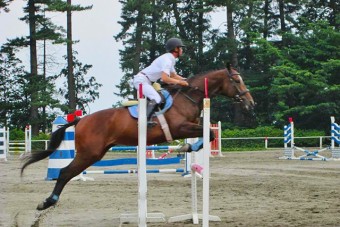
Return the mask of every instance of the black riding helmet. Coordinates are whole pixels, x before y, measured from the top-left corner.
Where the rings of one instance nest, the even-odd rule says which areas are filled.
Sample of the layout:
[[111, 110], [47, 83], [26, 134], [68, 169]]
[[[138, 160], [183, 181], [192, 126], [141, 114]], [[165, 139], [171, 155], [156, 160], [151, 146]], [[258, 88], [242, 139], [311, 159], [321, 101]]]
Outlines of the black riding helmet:
[[165, 47], [167, 52], [171, 52], [172, 51], [177, 47], [185, 47], [185, 46], [182, 41], [181, 39], [175, 38], [170, 38], [166, 43]]

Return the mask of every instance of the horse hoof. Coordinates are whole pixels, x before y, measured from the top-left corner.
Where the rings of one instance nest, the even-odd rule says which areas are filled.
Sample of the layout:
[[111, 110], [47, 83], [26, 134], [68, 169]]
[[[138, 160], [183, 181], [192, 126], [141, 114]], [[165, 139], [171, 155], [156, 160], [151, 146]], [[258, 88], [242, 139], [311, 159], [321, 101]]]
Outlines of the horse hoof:
[[50, 198], [47, 198], [46, 200], [38, 205], [36, 209], [39, 210], [44, 210], [56, 204], [57, 201], [54, 200]]
[[184, 152], [182, 153], [187, 152], [191, 152], [192, 151], [191, 146], [190, 144], [186, 144], [184, 145], [180, 148], [179, 148], [178, 152], [181, 152], [179, 153]]

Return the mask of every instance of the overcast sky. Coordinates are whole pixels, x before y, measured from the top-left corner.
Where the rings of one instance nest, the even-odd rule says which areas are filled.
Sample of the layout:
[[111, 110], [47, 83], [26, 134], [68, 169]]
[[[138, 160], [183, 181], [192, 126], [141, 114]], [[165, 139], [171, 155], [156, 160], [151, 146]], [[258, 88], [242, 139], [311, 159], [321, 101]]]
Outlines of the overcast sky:
[[[81, 40], [73, 47], [78, 53], [77, 58], [84, 64], [89, 64], [93, 65], [92, 69], [89, 71], [88, 76], [94, 76], [98, 82], [104, 85], [99, 89], [100, 97], [95, 102], [90, 104], [88, 112], [92, 113], [102, 109], [110, 108], [112, 104], [121, 100], [112, 93], [118, 91], [115, 86], [119, 84], [122, 76], [122, 72], [120, 68], [119, 57], [119, 49], [122, 49], [122, 44], [116, 42], [113, 36], [120, 32], [121, 26], [116, 22], [120, 20], [121, 10], [121, 4], [116, 0], [103, 0], [99, 1], [89, 0], [73, 0], [72, 4], [81, 4], [82, 6], [93, 5], [92, 10], [78, 12], [74, 12], [72, 16], [73, 28], [73, 40]], [[17, 19], [24, 15], [22, 8], [27, 4], [27, 0], [15, 0], [9, 5], [10, 11], [9, 13], [0, 12], [0, 46], [9, 38], [14, 38], [20, 36], [24, 36], [29, 34], [28, 25], [24, 22]], [[214, 27], [217, 27], [224, 22], [226, 17], [224, 11], [219, 11], [212, 15]], [[60, 24], [66, 29], [66, 15], [61, 13], [55, 13], [51, 15], [53, 22]], [[66, 54], [64, 47], [53, 47], [54, 49], [49, 51], [61, 56]], [[23, 53], [20, 57], [29, 63], [29, 53]], [[54, 73], [59, 73], [62, 66], [58, 66]]]

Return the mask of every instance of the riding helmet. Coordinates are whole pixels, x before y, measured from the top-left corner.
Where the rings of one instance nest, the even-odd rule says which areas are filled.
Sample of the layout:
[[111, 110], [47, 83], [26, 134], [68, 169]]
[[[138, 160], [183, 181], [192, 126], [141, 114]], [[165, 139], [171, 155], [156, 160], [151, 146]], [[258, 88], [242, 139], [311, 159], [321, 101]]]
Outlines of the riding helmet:
[[166, 43], [165, 47], [167, 52], [171, 52], [173, 50], [177, 47], [183, 47], [185, 46], [182, 41], [181, 39], [175, 38], [170, 38]]

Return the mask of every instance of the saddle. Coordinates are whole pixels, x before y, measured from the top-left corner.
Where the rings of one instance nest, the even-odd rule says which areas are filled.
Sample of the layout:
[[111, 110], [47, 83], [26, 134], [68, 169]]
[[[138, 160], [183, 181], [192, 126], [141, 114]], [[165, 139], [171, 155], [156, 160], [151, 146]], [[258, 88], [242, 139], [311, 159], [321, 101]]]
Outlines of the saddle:
[[[163, 98], [164, 101], [162, 105], [160, 105], [160, 109], [159, 111], [155, 111], [155, 115], [157, 116], [163, 114], [171, 107], [173, 103], [173, 99], [169, 92], [166, 90], [161, 88], [159, 84], [158, 83], [154, 83], [153, 85], [154, 87]], [[123, 106], [127, 107], [131, 116], [135, 118], [138, 118], [138, 100], [130, 100], [122, 103]]]
[[[155, 88], [163, 98], [164, 102], [160, 107], [160, 111], [155, 111], [155, 115], [156, 115], [160, 123], [161, 129], [162, 129], [166, 139], [169, 142], [173, 141], [173, 139], [167, 122], [163, 114], [171, 107], [173, 103], [173, 99], [170, 93], [166, 90], [161, 88], [159, 84], [156, 84], [157, 88]], [[138, 118], [138, 101], [136, 100], [130, 100], [130, 101], [123, 103], [122, 104], [122, 105], [127, 107], [131, 116], [135, 118]], [[155, 87], [155, 83], [152, 85]]]

